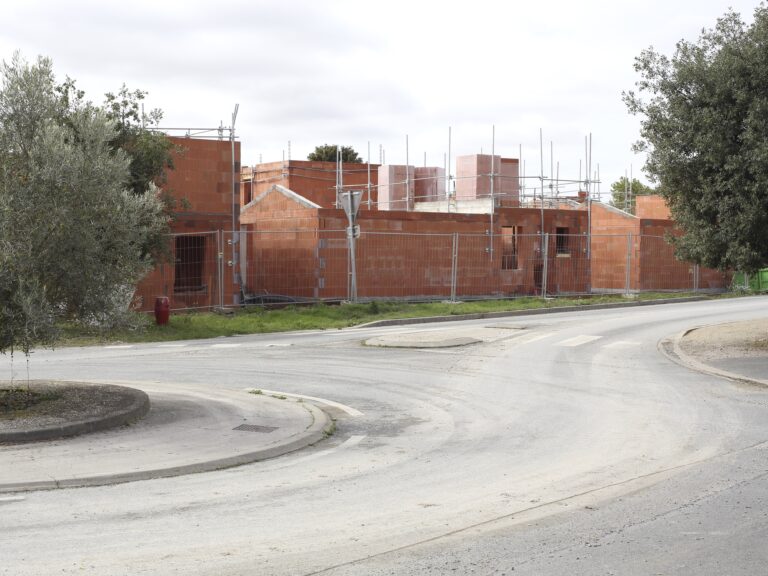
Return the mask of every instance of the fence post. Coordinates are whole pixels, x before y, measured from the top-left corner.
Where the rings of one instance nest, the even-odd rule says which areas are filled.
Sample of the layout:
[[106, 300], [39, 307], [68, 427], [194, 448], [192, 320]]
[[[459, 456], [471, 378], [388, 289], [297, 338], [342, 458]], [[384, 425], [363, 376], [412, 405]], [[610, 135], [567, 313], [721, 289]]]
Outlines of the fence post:
[[457, 274], [458, 252], [458, 244], [459, 240], [458, 233], [454, 232], [452, 236], [452, 244], [451, 267], [451, 289], [450, 302], [457, 302]]
[[217, 245], [217, 281], [218, 293], [219, 307], [224, 308], [224, 298], [223, 279], [224, 275], [223, 266], [224, 257], [223, 248], [223, 232], [220, 228], [216, 233]]
[[549, 233], [545, 233], [543, 239], [543, 243], [542, 256], [543, 260], [542, 267], [542, 277], [541, 292], [542, 298], [546, 298], [547, 292], [548, 261]]
[[693, 288], [695, 293], [699, 291], [700, 275], [700, 268], [698, 264], [694, 264], [694, 286]]
[[348, 264], [349, 268], [348, 287], [348, 300], [353, 303], [357, 303], [357, 282], [355, 230], [353, 226], [347, 227], [348, 249]]
[[631, 279], [632, 248], [633, 236], [631, 232], [630, 232], [627, 237], [627, 250], [626, 255], [625, 278], [625, 295], [630, 295]]

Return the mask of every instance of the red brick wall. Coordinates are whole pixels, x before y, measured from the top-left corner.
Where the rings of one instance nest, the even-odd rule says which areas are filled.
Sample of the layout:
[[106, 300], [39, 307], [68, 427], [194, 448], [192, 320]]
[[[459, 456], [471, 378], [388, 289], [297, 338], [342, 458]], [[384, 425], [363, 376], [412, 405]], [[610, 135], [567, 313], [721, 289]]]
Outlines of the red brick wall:
[[[241, 203], [246, 204], [249, 197], [254, 198], [275, 184], [279, 184], [316, 203], [325, 208], [333, 207], [336, 199], [336, 164], [332, 162], [292, 161], [265, 163], [253, 167], [254, 183], [250, 180], [251, 169], [246, 169], [244, 181], [241, 186]], [[346, 164], [343, 168], [343, 184], [346, 191], [351, 187], [366, 191], [360, 209], [368, 210], [368, 164]], [[370, 164], [371, 200], [372, 208], [375, 209], [377, 200], [378, 164]]]
[[246, 295], [266, 293], [313, 298], [317, 296], [317, 280], [318, 210], [306, 206], [272, 188], [256, 202], [244, 208], [241, 217], [241, 222], [249, 227], [242, 240], [248, 248], [248, 259], [243, 268], [243, 275]]
[[668, 207], [664, 199], [658, 195], [642, 195], [636, 197], [636, 208], [635, 212], [637, 217], [643, 219], [652, 219], [671, 220], [671, 215]]
[[[627, 271], [627, 254], [631, 255], [629, 272], [630, 276], [630, 287], [636, 285], [640, 272], [639, 261], [636, 257], [639, 247], [640, 224], [638, 219], [632, 215], [599, 203], [591, 203], [591, 224], [592, 228], [591, 241], [591, 286], [594, 291], [618, 291], [626, 289]], [[631, 244], [628, 238], [628, 234], [632, 234]]]
[[[217, 274], [218, 260], [217, 235], [211, 231], [230, 230], [232, 226], [232, 151], [230, 142], [226, 141], [171, 137], [171, 141], [180, 149], [173, 154], [174, 170], [167, 170], [167, 181], [163, 186], [164, 191], [171, 194], [177, 202], [171, 229], [174, 234], [184, 233], [204, 237], [203, 276], [203, 288], [197, 291], [178, 291], [174, 289], [175, 277], [175, 241], [169, 237], [171, 258], [154, 269], [138, 285], [136, 291], [136, 302], [139, 309], [147, 311], [152, 310], [157, 296], [169, 296], [172, 309], [204, 307], [219, 305]], [[224, 273], [224, 303], [230, 305], [239, 289], [233, 282], [232, 274]], [[235, 168], [239, 171], [240, 153], [240, 143], [235, 141]], [[231, 253], [226, 256], [227, 260], [231, 259]], [[234, 177], [239, 180], [239, 172]]]
[[[666, 219], [639, 218], [597, 203], [592, 203], [592, 246], [591, 279], [593, 290], [626, 290], [627, 259], [628, 247], [630, 256], [629, 274], [630, 278], [629, 289], [649, 291], [656, 290], [692, 290], [694, 286], [694, 265], [676, 260], [673, 247], [666, 241], [667, 234], [675, 233], [673, 221]], [[719, 289], [728, 286], [729, 277], [714, 270], [699, 268], [699, 289]], [[638, 199], [638, 212], [662, 212], [666, 209], [659, 196], [642, 196]]]
[[[450, 297], [453, 234], [457, 232], [457, 296], [462, 297], [495, 295], [504, 296], [536, 293], [535, 263], [540, 262], [541, 239], [537, 234], [541, 226], [541, 212], [535, 209], [501, 209], [494, 217], [493, 240], [488, 234], [490, 227], [490, 215], [399, 212], [368, 212], [360, 214], [359, 223], [363, 233], [357, 247], [358, 297]], [[548, 286], [551, 291], [584, 293], [587, 289], [588, 271], [584, 265], [586, 212], [545, 210], [545, 231], [552, 234], [549, 251]], [[346, 296], [347, 274], [346, 241], [341, 233], [327, 242], [319, 254], [325, 261], [321, 294], [325, 297]], [[521, 265], [517, 270], [502, 269], [502, 226], [518, 226], [521, 235], [518, 248]], [[341, 211], [321, 210], [319, 214], [321, 230], [343, 230], [347, 219]], [[556, 227], [569, 228], [569, 253], [557, 256], [554, 235]]]

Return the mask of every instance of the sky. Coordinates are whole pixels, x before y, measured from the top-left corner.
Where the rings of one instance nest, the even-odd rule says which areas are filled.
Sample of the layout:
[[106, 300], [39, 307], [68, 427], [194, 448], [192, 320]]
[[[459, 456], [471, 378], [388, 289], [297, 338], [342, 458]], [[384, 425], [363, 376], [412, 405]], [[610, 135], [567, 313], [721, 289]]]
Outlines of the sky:
[[633, 67], [635, 57], [648, 46], [671, 56], [678, 40], [696, 40], [703, 28], [710, 28], [731, 7], [750, 23], [757, 1], [629, 0], [449, 1], [239, 1], [155, 0], [109, 1], [12, 0], [4, 2], [0, 24], [0, 57], [8, 62], [17, 50], [30, 62], [40, 55], [52, 58], [57, 79], [73, 78], [91, 101], [102, 102], [104, 93], [118, 91], [122, 85], [148, 92], [145, 107], [163, 109], [163, 126], [177, 128], [212, 128], [231, 125], [235, 104], [239, 105], [234, 131], [242, 144], [242, 164], [304, 158], [320, 143], [353, 146], [363, 158], [377, 164], [383, 156], [386, 163], [444, 166], [451, 132], [451, 156], [492, 152], [507, 158], [522, 158], [526, 176], [559, 175], [561, 179], [586, 179], [585, 139], [591, 135], [592, 178], [599, 171], [601, 193], [626, 172], [648, 184], [642, 169], [645, 157], [631, 150], [639, 136], [640, 118], [628, 115], [621, 93], [632, 89], [639, 78]]

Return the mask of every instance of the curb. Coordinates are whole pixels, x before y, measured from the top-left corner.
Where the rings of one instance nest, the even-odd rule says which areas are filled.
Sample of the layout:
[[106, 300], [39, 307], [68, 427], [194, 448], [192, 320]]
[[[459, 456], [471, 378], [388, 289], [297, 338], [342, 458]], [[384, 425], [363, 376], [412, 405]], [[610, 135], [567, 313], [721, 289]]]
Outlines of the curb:
[[312, 414], [313, 421], [311, 425], [295, 437], [270, 447], [233, 456], [180, 466], [107, 475], [59, 480], [49, 480], [19, 483], [0, 484], [0, 493], [7, 493], [66, 488], [103, 486], [145, 480], [171, 477], [225, 469], [277, 457], [313, 445], [326, 437], [332, 431], [333, 423], [329, 416], [321, 409], [303, 402], [302, 406]]
[[381, 320], [354, 326], [354, 328], [369, 328], [415, 324], [500, 318], [520, 316], [525, 316], [566, 312], [610, 309], [667, 304], [704, 301], [711, 299], [706, 296], [694, 296], [692, 297], [676, 298], [630, 302], [622, 302], [602, 304], [590, 304], [575, 306], [566, 306], [526, 310], [476, 313], [455, 315]]
[[421, 342], [387, 342], [381, 336], [364, 341], [363, 345], [367, 347], [382, 348], [400, 348], [417, 349], [448, 348], [461, 347], [483, 342], [475, 338], [467, 337], [451, 338], [437, 341]]
[[[743, 375], [720, 369], [699, 361], [683, 351], [680, 344], [682, 340], [686, 335], [704, 326], [698, 326], [693, 328], [687, 329], [671, 337], [660, 340], [657, 346], [658, 350], [669, 359], [684, 367], [694, 371], [739, 382], [744, 382], [760, 386], [768, 387], [768, 380], [764, 380], [747, 377]], [[671, 345], [671, 350], [668, 349], [667, 345]]]
[[119, 427], [141, 419], [150, 411], [150, 398], [144, 391], [128, 387], [108, 384], [103, 384], [101, 388], [117, 388], [133, 399], [128, 407], [123, 408], [104, 416], [98, 416], [85, 420], [38, 429], [0, 432], [0, 443], [8, 443], [12, 444], [51, 440], [97, 432]]

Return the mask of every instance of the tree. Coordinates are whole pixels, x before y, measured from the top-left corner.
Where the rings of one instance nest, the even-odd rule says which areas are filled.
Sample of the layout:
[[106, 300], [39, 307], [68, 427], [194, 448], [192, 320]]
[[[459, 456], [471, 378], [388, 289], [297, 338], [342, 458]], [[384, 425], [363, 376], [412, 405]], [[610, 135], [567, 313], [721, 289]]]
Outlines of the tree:
[[656, 193], [655, 189], [640, 182], [638, 179], [632, 178], [631, 183], [629, 178], [623, 176], [618, 180], [611, 184], [611, 199], [610, 204], [620, 209], [628, 212], [634, 214], [636, 206], [636, 196], [647, 195], [651, 195]]
[[635, 68], [643, 78], [637, 83], [638, 93], [624, 93], [624, 100], [630, 112], [641, 116], [641, 140], [635, 147], [649, 153], [645, 170], [659, 185], [659, 192], [665, 199], [683, 235], [673, 240], [679, 257], [710, 267], [739, 269], [751, 271], [768, 264], [768, 96], [768, 10], [762, 6], [756, 8], [754, 22], [748, 27], [734, 11], [728, 11], [712, 29], [703, 31], [697, 42], [680, 41], [671, 59], [649, 47], [636, 58]]
[[143, 248], [167, 232], [167, 219], [155, 188], [136, 196], [131, 190], [130, 158], [124, 151], [111, 146], [119, 131], [103, 110], [81, 100], [83, 95], [56, 85], [50, 59], [40, 58], [30, 66], [16, 53], [11, 62], [0, 65], [0, 353], [17, 350], [27, 353], [34, 344], [50, 344], [55, 340], [58, 320], [65, 319], [87, 324], [112, 325], [123, 321], [135, 283], [152, 265], [152, 258]]
[[[307, 156], [308, 160], [313, 161], [322, 161], [337, 162], [338, 146], [325, 144], [321, 146], [316, 146], [314, 151]], [[362, 160], [354, 149], [350, 146], [342, 146], [341, 151], [342, 161], [345, 163], [362, 163]]]
[[146, 114], [140, 104], [147, 93], [140, 90], [129, 91], [124, 84], [116, 94], [107, 92], [104, 106], [108, 118], [116, 123], [117, 133], [111, 143], [113, 147], [123, 149], [130, 156], [130, 188], [136, 194], [144, 194], [151, 182], [161, 186], [166, 180], [165, 170], [173, 168], [172, 152], [175, 148], [167, 135], [148, 129], [158, 125], [163, 115], [161, 109], [153, 109]]

